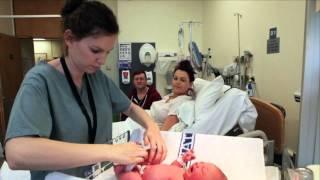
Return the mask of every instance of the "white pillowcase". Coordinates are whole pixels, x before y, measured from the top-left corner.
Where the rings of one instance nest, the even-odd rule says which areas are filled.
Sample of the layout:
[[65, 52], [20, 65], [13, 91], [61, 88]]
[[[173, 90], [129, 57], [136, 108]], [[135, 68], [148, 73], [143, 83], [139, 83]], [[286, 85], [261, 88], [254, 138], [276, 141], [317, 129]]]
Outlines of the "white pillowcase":
[[197, 78], [194, 82], [194, 90], [196, 94], [195, 105], [195, 121], [197, 121], [206, 120], [207, 118], [206, 114], [211, 111], [212, 108], [216, 102], [223, 94], [223, 90], [222, 89], [224, 84], [223, 77], [219, 76], [212, 81], [208, 81], [201, 79]]
[[196, 78], [193, 83], [193, 89], [196, 94], [197, 96], [198, 94], [202, 88], [210, 84], [210, 81], [199, 78]]

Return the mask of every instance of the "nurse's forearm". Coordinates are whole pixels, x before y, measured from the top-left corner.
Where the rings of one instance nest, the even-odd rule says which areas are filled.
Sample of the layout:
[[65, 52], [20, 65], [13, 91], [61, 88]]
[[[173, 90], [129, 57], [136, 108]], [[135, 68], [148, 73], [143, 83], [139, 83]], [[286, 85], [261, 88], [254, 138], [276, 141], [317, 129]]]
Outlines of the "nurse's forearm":
[[111, 160], [113, 158], [108, 156], [112, 156], [112, 149], [111, 145], [103, 144], [80, 144], [68, 143], [41, 138], [35, 137], [20, 137], [18, 138], [14, 138], [8, 141], [5, 146], [6, 154], [6, 159], [11, 169], [18, 169], [41, 170], [52, 170], [65, 169], [87, 165], [92, 164], [103, 161]]

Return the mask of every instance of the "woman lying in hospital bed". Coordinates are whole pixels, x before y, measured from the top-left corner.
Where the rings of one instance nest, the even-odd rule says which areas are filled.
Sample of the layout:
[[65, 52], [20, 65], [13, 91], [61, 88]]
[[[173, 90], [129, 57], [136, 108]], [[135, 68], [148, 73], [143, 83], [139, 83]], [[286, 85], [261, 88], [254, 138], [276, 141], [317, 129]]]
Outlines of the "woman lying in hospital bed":
[[172, 86], [173, 90], [171, 94], [164, 96], [162, 100], [153, 102], [150, 109], [151, 116], [155, 119], [161, 130], [165, 131], [170, 129], [171, 127], [179, 122], [177, 115], [177, 110], [182, 104], [193, 101], [193, 95], [192, 84], [195, 79], [194, 75], [195, 73], [190, 63], [187, 59], [179, 62], [175, 68], [173, 72]]
[[[254, 130], [257, 116], [257, 112], [254, 106], [251, 102], [246, 92], [239, 89], [224, 85], [224, 80], [220, 76], [211, 81], [207, 81], [197, 78], [194, 82], [194, 87], [196, 95], [195, 101], [191, 103], [184, 103], [177, 109], [176, 113], [179, 120], [178, 124], [172, 127], [170, 131], [185, 131], [205, 134], [226, 135], [230, 135], [235, 136], [250, 131]], [[179, 128], [183, 126], [183, 129]]]
[[[174, 71], [174, 75], [172, 83], [173, 89], [173, 93], [163, 97], [163, 99], [153, 103], [150, 109], [150, 114], [157, 122], [161, 130], [166, 130], [178, 132], [184, 131], [207, 134], [226, 135], [238, 135], [241, 133], [250, 131], [254, 129], [257, 115], [256, 109], [244, 91], [224, 85], [222, 77], [218, 77], [212, 81], [207, 81], [199, 78], [195, 79], [193, 69], [189, 61], [181, 61], [176, 67]], [[131, 119], [127, 119], [127, 125], [131, 129], [138, 126]], [[117, 131], [117, 125], [115, 125], [115, 131]]]

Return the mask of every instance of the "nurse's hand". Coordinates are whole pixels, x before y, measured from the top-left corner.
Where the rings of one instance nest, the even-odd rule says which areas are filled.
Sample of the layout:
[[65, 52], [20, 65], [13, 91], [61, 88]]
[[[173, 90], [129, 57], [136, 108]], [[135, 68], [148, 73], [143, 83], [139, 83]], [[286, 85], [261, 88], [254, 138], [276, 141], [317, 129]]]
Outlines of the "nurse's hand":
[[167, 149], [163, 139], [160, 133], [160, 131], [157, 125], [153, 119], [140, 107], [137, 105], [131, 102], [130, 106], [124, 113], [133, 119], [146, 129], [144, 136], [144, 145], [149, 146], [151, 147], [148, 151], [148, 158], [146, 162], [144, 163], [151, 164], [158, 164], [165, 159], [167, 153]]
[[116, 163], [117, 164], [134, 164], [143, 163], [148, 157], [148, 153], [143, 146], [140, 145], [133, 142], [127, 142], [129, 143], [111, 145], [113, 146], [112, 155], [112, 162]]
[[162, 162], [166, 157], [167, 153], [167, 150], [166, 145], [160, 133], [160, 131], [157, 125], [155, 123], [154, 126], [148, 127], [145, 132], [144, 137], [144, 142], [146, 146], [150, 145], [150, 149], [148, 151], [148, 158], [145, 163], [150, 164], [158, 164]]

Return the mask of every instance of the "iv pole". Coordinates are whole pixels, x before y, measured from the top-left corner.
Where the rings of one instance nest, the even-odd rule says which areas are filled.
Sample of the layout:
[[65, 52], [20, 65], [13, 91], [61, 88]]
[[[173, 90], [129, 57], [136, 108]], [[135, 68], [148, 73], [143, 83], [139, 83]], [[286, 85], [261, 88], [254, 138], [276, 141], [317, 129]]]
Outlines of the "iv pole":
[[[201, 22], [199, 21], [184, 21], [180, 23], [179, 27], [183, 27], [184, 24], [187, 24], [189, 28], [189, 47], [190, 49], [190, 45], [192, 42], [192, 29], [194, 24], [201, 24]], [[207, 68], [208, 64], [207, 65], [208, 61], [207, 63], [208, 58], [211, 58], [211, 53], [210, 55], [211, 50], [209, 47], [208, 52], [208, 54], [202, 54], [203, 59], [201, 67], [202, 68], [201, 70], [202, 72], [201, 77], [204, 78]], [[191, 61], [194, 61], [194, 57], [190, 54]]]
[[241, 59], [240, 52], [240, 18], [242, 18], [242, 15], [239, 13], [234, 13], [234, 16], [237, 16], [237, 27], [238, 43], [238, 57], [236, 59], [238, 60], [237, 65], [238, 63], [239, 73], [239, 88], [241, 89], [243, 88], [242, 81], [241, 70], [240, 63]]
[[238, 55], [240, 58], [240, 18], [242, 18], [242, 15], [239, 13], [235, 13], [234, 16], [237, 16], [237, 27], [238, 41]]
[[180, 23], [180, 26], [184, 26], [182, 25], [187, 24], [189, 27], [189, 42], [192, 42], [192, 25], [195, 24], [201, 24], [201, 22], [199, 21], [184, 21]]
[[[180, 23], [180, 25], [182, 28], [184, 24], [187, 24], [189, 27], [189, 43], [192, 43], [192, 28], [193, 24], [201, 24], [201, 22], [199, 21], [184, 21]], [[191, 59], [192, 61], [192, 56], [190, 57]]]

